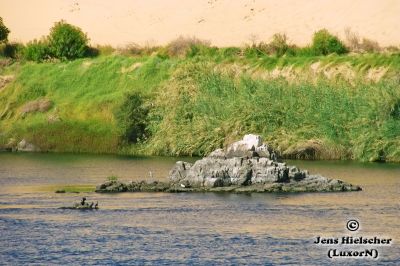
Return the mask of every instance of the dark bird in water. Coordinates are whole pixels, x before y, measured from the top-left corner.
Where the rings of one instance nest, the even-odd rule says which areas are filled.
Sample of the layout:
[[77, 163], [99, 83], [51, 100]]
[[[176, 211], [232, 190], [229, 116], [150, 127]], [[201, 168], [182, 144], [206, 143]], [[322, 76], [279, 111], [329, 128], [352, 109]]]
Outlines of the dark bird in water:
[[98, 207], [98, 203], [97, 201], [94, 207], [96, 210]]
[[82, 206], [85, 205], [86, 198], [84, 196], [81, 201], [81, 204]]
[[92, 208], [94, 204], [94, 202], [92, 202], [89, 207]]

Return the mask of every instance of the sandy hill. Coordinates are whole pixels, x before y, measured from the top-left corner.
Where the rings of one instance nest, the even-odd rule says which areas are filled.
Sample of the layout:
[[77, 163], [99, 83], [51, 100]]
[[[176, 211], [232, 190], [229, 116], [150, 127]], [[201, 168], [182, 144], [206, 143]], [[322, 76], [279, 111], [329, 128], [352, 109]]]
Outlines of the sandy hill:
[[122, 45], [130, 42], [162, 44], [180, 35], [188, 35], [206, 39], [217, 45], [239, 45], [252, 40], [268, 40], [275, 33], [279, 32], [287, 34], [293, 43], [302, 44], [308, 43], [313, 32], [324, 27], [337, 34], [343, 35], [345, 28], [349, 27], [360, 35], [376, 40], [383, 45], [398, 45], [400, 41], [400, 33], [398, 26], [400, 19], [400, 0], [263, 0], [127, 0], [37, 0], [33, 1], [19, 0], [0, 0], [0, 14], [12, 32], [10, 39], [25, 42], [48, 33], [49, 29], [55, 21], [62, 19], [79, 26], [90, 36], [92, 43]]

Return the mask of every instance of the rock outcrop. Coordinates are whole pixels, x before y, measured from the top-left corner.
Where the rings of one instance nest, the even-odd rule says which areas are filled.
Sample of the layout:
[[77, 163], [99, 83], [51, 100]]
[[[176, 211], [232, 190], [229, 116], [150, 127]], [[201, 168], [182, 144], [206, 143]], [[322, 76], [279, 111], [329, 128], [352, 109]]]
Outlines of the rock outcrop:
[[118, 181], [109, 181], [97, 187], [95, 192], [136, 192], [140, 191], [145, 192], [230, 192], [239, 193], [262, 192], [320, 192], [353, 191], [361, 190], [360, 187], [336, 179], [332, 179], [317, 175], [311, 175], [306, 171], [301, 170], [294, 166], [289, 166], [284, 163], [277, 160], [276, 154], [272, 148], [262, 142], [261, 137], [256, 135], [246, 135], [243, 139], [230, 145], [225, 149], [217, 149], [208, 156], [192, 164], [187, 162], [178, 161], [169, 173], [169, 178], [167, 182], [148, 182], [142, 181], [125, 184]]
[[152, 181], [154, 182], [139, 181], [137, 182], [133, 181], [126, 184], [119, 181], [108, 181], [96, 187], [95, 192], [102, 193], [106, 193], [129, 192], [171, 192], [170, 189], [172, 188], [170, 183], [166, 182]]
[[278, 161], [276, 154], [273, 149], [266, 144], [263, 144], [261, 137], [257, 135], [246, 135], [243, 139], [230, 145], [225, 149], [219, 149], [213, 152], [208, 156], [192, 164], [180, 161], [176, 163], [174, 167], [170, 172], [169, 179], [176, 187], [195, 188], [241, 187], [239, 190], [246, 190], [249, 188], [266, 191], [274, 190], [283, 191], [345, 191], [360, 190], [360, 187], [351, 185], [339, 180], [331, 179], [318, 175], [310, 175], [307, 171], [303, 171], [294, 166], [289, 166], [284, 163]]

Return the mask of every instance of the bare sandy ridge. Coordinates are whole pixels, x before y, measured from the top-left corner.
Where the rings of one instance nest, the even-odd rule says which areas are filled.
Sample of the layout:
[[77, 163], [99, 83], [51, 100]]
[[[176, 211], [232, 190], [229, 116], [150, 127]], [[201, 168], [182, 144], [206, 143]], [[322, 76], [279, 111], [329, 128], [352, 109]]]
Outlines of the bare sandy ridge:
[[349, 27], [363, 36], [376, 40], [382, 45], [400, 45], [400, 31], [398, 26], [400, 22], [400, 0], [245, 0], [80, 0], [0, 0], [0, 15], [11, 30], [10, 39], [25, 42], [47, 34], [54, 22], [63, 19], [82, 28], [90, 36], [92, 44], [103, 44], [122, 45], [132, 42], [141, 43], [164, 44], [180, 35], [194, 36], [211, 41], [215, 45], [223, 46], [232, 45], [240, 45], [253, 39], [262, 40], [269, 40], [274, 33], [286, 33], [292, 42], [301, 45], [309, 43], [313, 32], [321, 28], [326, 28], [332, 32], [343, 36], [345, 27]]

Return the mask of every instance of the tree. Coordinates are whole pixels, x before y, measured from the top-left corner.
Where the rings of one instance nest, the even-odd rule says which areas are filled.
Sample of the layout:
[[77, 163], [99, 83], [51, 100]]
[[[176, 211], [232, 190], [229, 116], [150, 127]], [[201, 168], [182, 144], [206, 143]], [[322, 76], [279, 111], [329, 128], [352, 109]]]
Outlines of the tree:
[[0, 17], [0, 43], [2, 42], [6, 42], [8, 38], [8, 34], [10, 33], [9, 29], [4, 25], [2, 17]]
[[325, 29], [323, 29], [314, 33], [313, 38], [312, 48], [317, 55], [325, 55], [333, 53], [342, 54], [348, 52], [344, 44], [335, 36], [330, 33]]
[[62, 20], [63, 21], [58, 22], [51, 28], [49, 38], [49, 45], [52, 55], [60, 59], [65, 59], [70, 60], [72, 59], [84, 57], [87, 51], [88, 47], [88, 42], [89, 40], [85, 33], [78, 27], [72, 25]]

